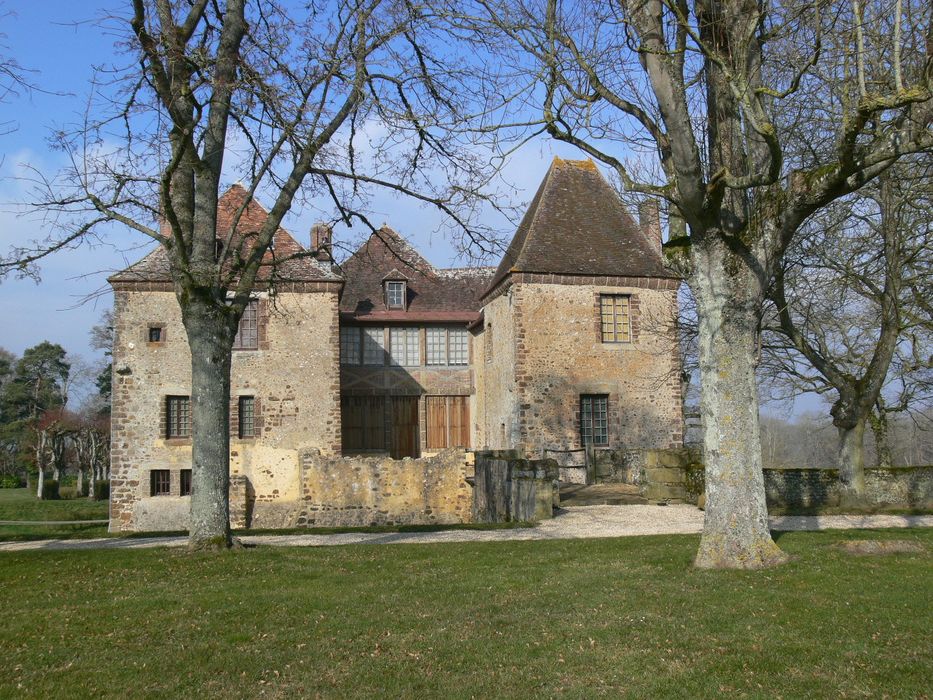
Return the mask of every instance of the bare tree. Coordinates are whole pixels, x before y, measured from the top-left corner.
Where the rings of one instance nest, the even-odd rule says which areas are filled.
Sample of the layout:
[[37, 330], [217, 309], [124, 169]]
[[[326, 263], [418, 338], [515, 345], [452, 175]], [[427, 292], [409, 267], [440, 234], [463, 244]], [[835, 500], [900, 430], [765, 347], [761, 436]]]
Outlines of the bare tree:
[[[299, 196], [329, 195], [340, 220], [369, 223], [363, 211], [366, 193], [381, 186], [441, 209], [468, 239], [484, 245], [472, 222], [470, 208], [489, 162], [459, 149], [449, 125], [457, 123], [458, 103], [468, 94], [448, 42], [437, 38], [431, 9], [427, 5], [373, 0], [312, 1], [299, 12], [284, 3], [267, 0], [189, 1], [131, 0], [127, 16], [110, 20], [124, 40], [134, 65], [111, 85], [97, 87], [102, 99], [90, 106], [83, 126], [58, 141], [74, 167], [49, 183], [41, 202], [54, 217], [57, 237], [13, 250], [0, 268], [30, 275], [34, 262], [95, 232], [101, 225], [116, 222], [156, 240], [166, 251], [192, 357], [192, 493], [189, 544], [194, 548], [229, 547], [228, 501], [230, 356], [238, 322], [261, 273], [273, 235]], [[237, 229], [246, 204], [235, 214], [231, 230], [217, 230], [218, 199], [226, 168], [237, 173], [250, 197], [260, 191], [274, 201], [259, 231]]]
[[[933, 29], [927, 0], [874, 0], [867, 4], [781, 0], [585, 0], [571, 3], [558, 0], [477, 0], [450, 10], [510, 69], [501, 71], [516, 102], [539, 109], [534, 128], [573, 145], [613, 169], [626, 189], [666, 200], [671, 209], [671, 238], [664, 247], [672, 263], [684, 270], [697, 302], [707, 498], [704, 531], [696, 560], [697, 567], [766, 567], [787, 559], [770, 537], [764, 492], [755, 371], [765, 296], [785, 250], [808, 218], [833, 201], [861, 188], [904, 155], [932, 147]], [[624, 160], [631, 155], [656, 158], [662, 176], [653, 181], [634, 177]], [[866, 23], [879, 31], [863, 32]]]
[[[886, 462], [883, 432], [887, 413], [907, 409], [917, 398], [908, 388], [907, 363], [894, 361], [899, 351], [902, 356], [933, 328], [933, 322], [916, 301], [924, 300], [933, 258], [931, 247], [930, 171], [914, 158], [894, 166], [854, 197], [827, 208], [812, 219], [784, 258], [769, 294], [775, 313], [765, 321], [765, 359], [761, 370], [778, 382], [779, 390], [795, 392], [835, 393], [831, 414], [840, 439], [836, 461], [846, 496], [856, 502], [864, 493], [864, 432], [869, 422], [874, 426], [882, 460]], [[884, 396], [885, 386], [897, 399], [890, 406]]]

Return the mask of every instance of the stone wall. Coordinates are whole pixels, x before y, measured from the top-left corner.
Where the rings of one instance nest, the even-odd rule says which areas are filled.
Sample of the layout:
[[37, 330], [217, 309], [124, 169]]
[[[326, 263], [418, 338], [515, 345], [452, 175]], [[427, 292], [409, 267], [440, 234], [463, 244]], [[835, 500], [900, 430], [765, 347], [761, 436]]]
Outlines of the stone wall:
[[515, 382], [515, 353], [516, 349], [514, 333], [513, 298], [511, 293], [507, 292], [490, 301], [484, 308], [484, 327], [474, 338], [474, 366], [476, 374], [476, 406], [474, 421], [476, 432], [475, 447], [483, 449], [505, 450], [514, 446], [519, 438], [518, 403]]
[[472, 488], [466, 478], [473, 476], [472, 454], [459, 449], [448, 449], [428, 458], [393, 460], [386, 457], [343, 457], [323, 456], [315, 450], [302, 451], [302, 507], [295, 523], [300, 526], [327, 527], [415, 524], [451, 524], [471, 522]]
[[[529, 454], [539, 454], [543, 448], [568, 449], [580, 447], [579, 398], [581, 394], [608, 394], [609, 447], [618, 450], [677, 447], [682, 444], [682, 419], [680, 366], [673, 325], [676, 314], [676, 289], [603, 286], [596, 284], [559, 284], [522, 282], [512, 286], [516, 349], [515, 372], [520, 431], [513, 447]], [[633, 340], [629, 343], [603, 343], [600, 337], [599, 294], [630, 294]]]
[[475, 456], [475, 476], [473, 494], [473, 517], [476, 522], [489, 523], [520, 521], [538, 521], [552, 518], [553, 508], [559, 504], [557, 482], [559, 470], [558, 463], [553, 459], [533, 460], [524, 459], [515, 451], [478, 451]]
[[[768, 508], [804, 511], [811, 508], [843, 506], [838, 470], [830, 468], [765, 468], [763, 472]], [[643, 457], [641, 492], [650, 500], [680, 500], [696, 504], [705, 490], [705, 472], [696, 450], [647, 451]], [[865, 468], [865, 493], [858, 509], [933, 510], [933, 466]]]
[[[231, 427], [231, 478], [243, 476], [253, 491], [252, 525], [259, 527], [286, 526], [301, 496], [299, 450], [312, 447], [329, 456], [340, 452], [339, 353], [337, 289], [318, 292], [282, 292], [273, 299], [260, 294], [260, 349], [233, 351], [231, 408], [234, 413], [239, 395], [255, 396], [257, 437], [239, 439], [235, 423]], [[111, 530], [178, 529], [178, 514], [187, 508], [188, 497], [175, 502], [182, 469], [191, 469], [191, 438], [165, 438], [165, 398], [170, 395], [190, 395], [190, 354], [175, 293], [140, 287], [115, 289], [112, 433]], [[151, 497], [149, 475], [152, 469], [170, 470], [172, 495]], [[154, 324], [163, 327], [163, 342], [150, 343], [147, 338], [148, 328]], [[161, 523], [160, 508], [171, 528], [153, 527]]]

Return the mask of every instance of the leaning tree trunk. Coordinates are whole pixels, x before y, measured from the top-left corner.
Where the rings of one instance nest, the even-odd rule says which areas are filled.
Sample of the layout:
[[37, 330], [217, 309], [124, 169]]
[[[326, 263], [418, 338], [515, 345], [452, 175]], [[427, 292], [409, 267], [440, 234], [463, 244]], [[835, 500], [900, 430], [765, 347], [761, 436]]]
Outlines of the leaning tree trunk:
[[861, 499], [865, 490], [864, 467], [864, 437], [866, 421], [865, 417], [860, 417], [837, 427], [839, 440], [837, 464], [842, 492], [842, 497], [844, 504], [857, 504]]
[[760, 304], [755, 294], [756, 282], [740, 260], [714, 242], [708, 251], [694, 249], [694, 271], [691, 281], [697, 301], [699, 324], [699, 359], [701, 375], [701, 403], [706, 471], [706, 499], [704, 528], [695, 563], [699, 568], [761, 568], [782, 563], [787, 558], [770, 537], [762, 468], [757, 386], [755, 376], [758, 341]]
[[189, 301], [183, 313], [192, 360], [191, 408], [192, 412], [192, 488], [190, 514], [189, 547], [196, 549], [229, 547], [232, 543], [229, 521], [229, 417], [231, 353], [233, 334], [229, 327], [228, 317], [221, 308], [209, 301]]

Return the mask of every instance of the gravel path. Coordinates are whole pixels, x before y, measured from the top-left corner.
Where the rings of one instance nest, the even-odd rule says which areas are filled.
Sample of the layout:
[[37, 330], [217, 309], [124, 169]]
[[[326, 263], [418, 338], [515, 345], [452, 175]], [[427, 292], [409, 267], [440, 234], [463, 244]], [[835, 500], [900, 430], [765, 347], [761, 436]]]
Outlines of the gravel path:
[[[563, 509], [558, 516], [533, 528], [494, 530], [454, 530], [438, 532], [398, 533], [350, 533], [326, 535], [303, 534], [242, 536], [240, 540], [249, 545], [298, 546], [322, 546], [356, 544], [389, 544], [486, 541], [569, 539], [667, 534], [692, 534], [702, 532], [703, 513], [692, 505], [629, 505], [615, 506], [603, 505]], [[837, 529], [933, 527], [933, 515], [868, 515], [864, 516], [781, 516], [771, 518], [771, 529], [786, 531]], [[51, 540], [28, 542], [0, 542], [0, 551], [106, 549], [130, 549], [162, 546], [173, 547], [184, 546], [188, 540], [184, 537], [155, 537], [151, 538], [105, 538], [81, 540]]]

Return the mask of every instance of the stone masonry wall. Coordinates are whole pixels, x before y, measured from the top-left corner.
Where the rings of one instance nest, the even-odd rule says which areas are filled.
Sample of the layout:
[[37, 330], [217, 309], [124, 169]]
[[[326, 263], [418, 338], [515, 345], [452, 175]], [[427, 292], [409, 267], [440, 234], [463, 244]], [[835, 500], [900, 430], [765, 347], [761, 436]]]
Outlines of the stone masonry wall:
[[297, 521], [298, 526], [335, 527], [412, 524], [451, 524], [471, 522], [472, 488], [465, 479], [473, 475], [473, 455], [463, 450], [448, 449], [426, 458], [397, 460], [381, 457], [366, 458], [321, 456], [315, 449], [302, 451], [302, 490], [303, 506]]
[[476, 376], [476, 398], [473, 418], [476, 431], [474, 444], [478, 449], [511, 450], [519, 439], [518, 404], [515, 381], [515, 343], [512, 293], [507, 292], [496, 297], [484, 307], [484, 329], [474, 337], [474, 365]]
[[[608, 394], [609, 448], [620, 450], [679, 447], [682, 443], [682, 418], [680, 366], [673, 326], [676, 308], [676, 290], [521, 282], [512, 286], [516, 352], [515, 367], [520, 433], [512, 447], [539, 456], [543, 448], [562, 449], [580, 448], [579, 401], [580, 394]], [[631, 299], [633, 343], [601, 343], [599, 294], [629, 294]]]
[[[680, 500], [696, 504], [705, 490], [705, 472], [698, 450], [651, 450], [644, 453], [639, 462], [639, 481], [643, 495], [650, 500]], [[842, 505], [840, 482], [837, 468], [765, 468], [763, 472], [767, 504], [772, 509], [803, 511], [811, 508], [834, 507]], [[859, 509], [933, 510], [933, 466], [865, 468], [865, 491]]]
[[[335, 292], [294, 293], [279, 293], [274, 300], [260, 296], [260, 349], [234, 351], [232, 374], [231, 478], [244, 477], [242, 488], [251, 494], [253, 527], [276, 527], [290, 524], [301, 496], [298, 451], [312, 447], [327, 455], [340, 454], [339, 355], [337, 296]], [[111, 531], [186, 528], [189, 497], [179, 495], [180, 470], [190, 468], [191, 438], [169, 439], [165, 437], [165, 396], [190, 394], [190, 355], [178, 305], [172, 291], [115, 291], [114, 374], [112, 428]], [[239, 395], [255, 396], [257, 437], [240, 439], [236, 433], [235, 414]], [[154, 469], [170, 470], [172, 496], [150, 496], [149, 472]], [[162, 326], [165, 340], [149, 344], [147, 333], [150, 325]]]

